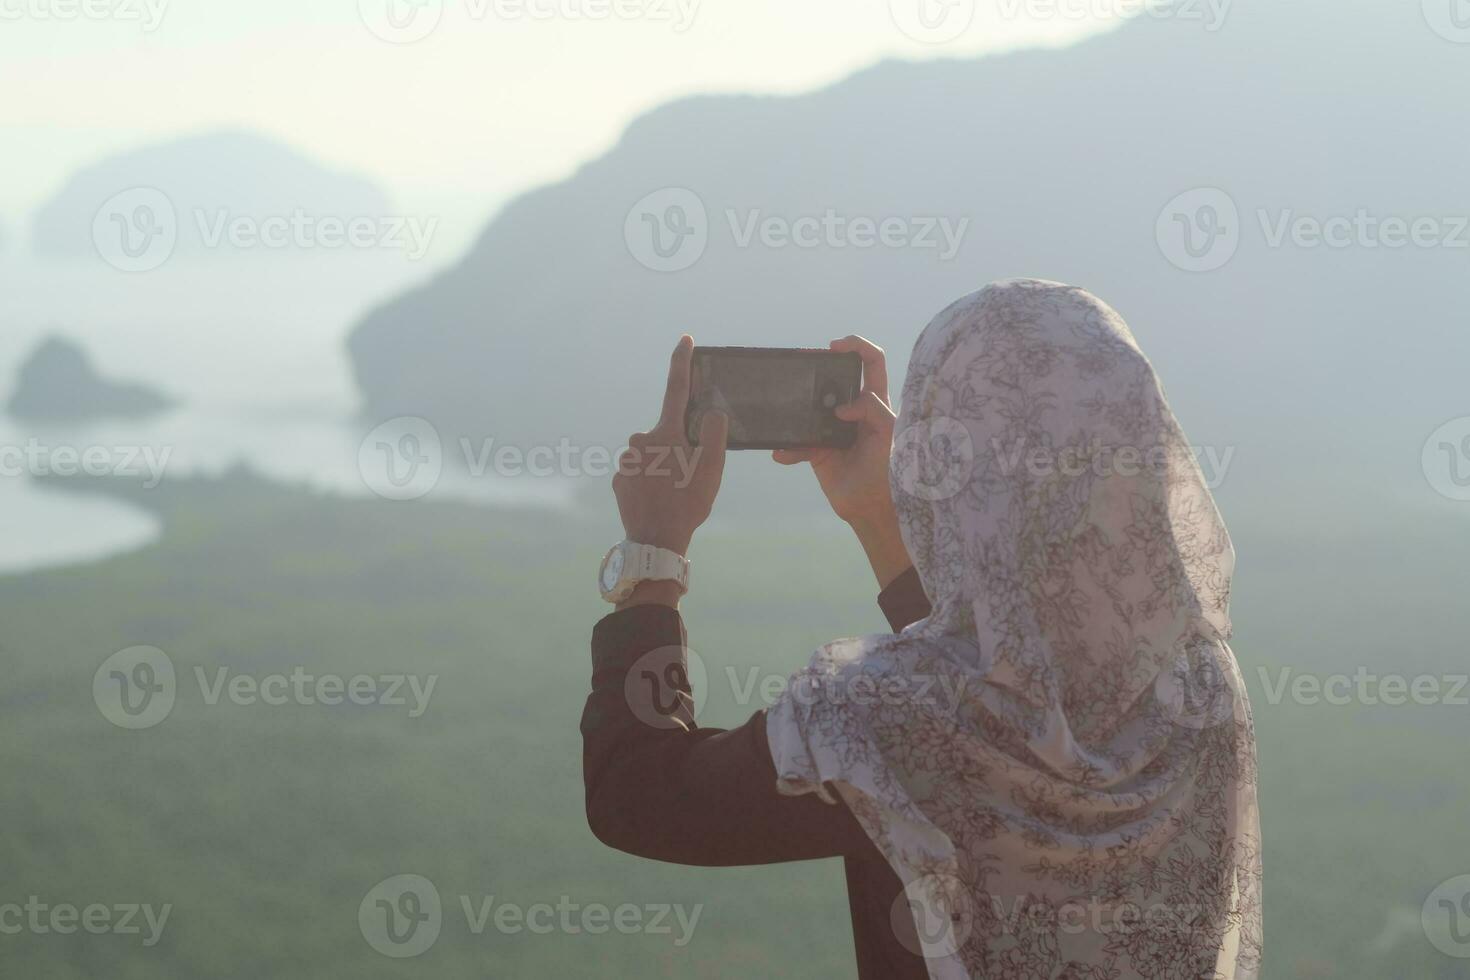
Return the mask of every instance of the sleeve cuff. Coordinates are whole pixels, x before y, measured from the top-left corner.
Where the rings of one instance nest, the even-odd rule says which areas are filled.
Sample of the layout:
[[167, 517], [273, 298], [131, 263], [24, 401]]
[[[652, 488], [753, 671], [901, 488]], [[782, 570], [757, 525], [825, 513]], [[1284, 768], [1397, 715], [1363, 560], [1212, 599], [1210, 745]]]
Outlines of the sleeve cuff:
[[916, 568], [911, 567], [882, 590], [878, 597], [878, 604], [894, 632], [899, 632], [907, 626], [924, 618], [930, 614], [931, 606], [925, 594]]
[[663, 605], [652, 604], [636, 606], [609, 614], [597, 623], [593, 632], [591, 647], [594, 672], [604, 669], [621, 669], [625, 671], [643, 654], [661, 647], [687, 645], [686, 633], [681, 616], [677, 610]]

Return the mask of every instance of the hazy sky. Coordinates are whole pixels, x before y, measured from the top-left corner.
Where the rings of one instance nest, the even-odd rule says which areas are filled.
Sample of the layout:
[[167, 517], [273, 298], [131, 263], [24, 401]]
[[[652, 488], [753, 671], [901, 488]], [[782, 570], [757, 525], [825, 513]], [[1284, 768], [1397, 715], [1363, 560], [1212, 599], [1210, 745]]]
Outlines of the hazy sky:
[[[458, 200], [488, 204], [524, 187], [558, 176], [606, 147], [636, 114], [681, 94], [716, 91], [787, 92], [818, 87], [884, 57], [953, 57], [1009, 46], [1062, 43], [1098, 27], [1138, 0], [250, 0], [0, 0], [0, 139], [4, 160], [0, 215], [13, 228], [75, 168], [110, 153], [186, 131], [240, 126], [275, 136], [332, 165], [355, 169], [384, 183], [400, 201]], [[937, 44], [914, 40], [897, 25], [936, 39], [962, 29], [973, 7], [973, 19], [957, 38]], [[386, 42], [367, 25], [397, 39], [434, 29], [411, 44]], [[921, 2], [936, 28], [930, 35], [916, 18]], [[390, 3], [399, 17], [400, 31], [387, 20]]]

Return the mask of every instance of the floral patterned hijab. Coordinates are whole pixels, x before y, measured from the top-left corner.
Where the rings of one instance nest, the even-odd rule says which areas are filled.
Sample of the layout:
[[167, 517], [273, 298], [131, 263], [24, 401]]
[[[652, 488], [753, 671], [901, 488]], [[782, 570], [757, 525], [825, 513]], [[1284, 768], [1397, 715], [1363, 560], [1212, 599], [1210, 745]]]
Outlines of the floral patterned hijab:
[[1256, 979], [1261, 953], [1260, 848], [1253, 725], [1239, 670], [1227, 643], [1233, 547], [1195, 459], [1144, 355], [1119, 315], [1082, 289], [1030, 279], [994, 283], [943, 311], [920, 336], [909, 365], [890, 473], [902, 534], [934, 611], [899, 634], [837, 641], [817, 651], [768, 715], [767, 733], [782, 792], [841, 796], [906, 886], [894, 926], [901, 940], [926, 957], [931, 978], [1021, 980]]

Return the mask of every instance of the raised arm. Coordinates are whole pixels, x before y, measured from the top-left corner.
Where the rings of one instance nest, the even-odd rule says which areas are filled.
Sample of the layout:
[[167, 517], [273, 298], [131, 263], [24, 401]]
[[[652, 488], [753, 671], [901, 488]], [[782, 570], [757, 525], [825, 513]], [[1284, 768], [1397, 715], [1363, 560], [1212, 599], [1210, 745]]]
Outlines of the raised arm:
[[886, 358], [882, 349], [864, 338], [855, 335], [830, 342], [831, 350], [859, 354], [864, 366], [863, 390], [856, 400], [835, 410], [840, 419], [858, 424], [858, 436], [851, 449], [820, 449], [777, 450], [772, 457], [785, 465], [809, 462], [835, 514], [853, 528], [881, 588], [886, 589], [913, 564], [901, 537], [891, 495], [889, 473], [896, 419], [889, 398]]
[[[645, 581], [593, 630], [593, 685], [582, 716], [587, 821], [597, 838], [610, 846], [638, 856], [682, 864], [712, 866], [759, 864], [843, 856], [860, 975], [905, 980], [927, 977], [911, 918], [892, 914], [905, 899], [901, 882], [843, 803], [825, 803], [815, 795], [782, 796], [768, 746], [764, 710], [733, 731], [700, 729], [693, 716], [685, 631], [678, 610], [680, 587], [668, 581]], [[628, 540], [683, 553], [713, 506], [723, 470], [726, 421], [715, 412], [705, 417], [691, 478], [679, 484], [624, 457], [613, 483]], [[927, 614], [927, 604], [899, 540], [894, 527], [864, 542], [885, 592], [879, 601], [896, 630], [900, 620]], [[641, 447], [689, 452], [681, 420], [688, 395], [692, 340], [685, 336], [674, 353], [662, 420], [654, 430], [630, 439], [631, 458]], [[891, 446], [891, 422], [882, 451], [885, 461]]]
[[[698, 729], [691, 714], [684, 627], [677, 609], [680, 591], [671, 581], [645, 581], [594, 629], [592, 689], [582, 717], [587, 815], [592, 831], [608, 845], [645, 857], [698, 865], [756, 864], [844, 855], [871, 845], [846, 808], [811, 797], [781, 797], [767, 745], [762, 711], [733, 732]], [[710, 513], [722, 478], [727, 420], [717, 412], [705, 416], [698, 449], [690, 446], [682, 423], [690, 385], [693, 339], [685, 335], [673, 353], [660, 421], [651, 431], [631, 436], [629, 452], [620, 460], [614, 488], [627, 540], [686, 554], [694, 533]], [[670, 453], [690, 453], [693, 468], [645, 465], [645, 460], [667, 460]]]

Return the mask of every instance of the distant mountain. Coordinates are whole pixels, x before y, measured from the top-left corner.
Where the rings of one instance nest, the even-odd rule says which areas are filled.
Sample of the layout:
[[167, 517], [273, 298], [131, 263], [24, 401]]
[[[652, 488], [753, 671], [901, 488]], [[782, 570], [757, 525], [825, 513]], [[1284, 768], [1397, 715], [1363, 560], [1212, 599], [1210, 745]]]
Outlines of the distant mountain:
[[49, 421], [76, 421], [107, 417], [136, 417], [154, 414], [173, 406], [171, 399], [144, 386], [108, 380], [98, 375], [85, 352], [75, 344], [53, 335], [43, 341], [20, 368], [8, 412], [14, 418]]
[[[668, 352], [681, 330], [703, 343], [813, 345], [856, 331], [888, 346], [897, 379], [919, 330], [937, 310], [992, 279], [1026, 274], [1085, 286], [1121, 310], [1157, 366], [1193, 439], [1235, 455], [1231, 476], [1266, 494], [1284, 474], [1328, 492], [1294, 499], [1301, 508], [1330, 507], [1343, 490], [1375, 495], [1415, 483], [1424, 439], [1444, 419], [1470, 413], [1470, 321], [1465, 300], [1470, 244], [1464, 162], [1470, 155], [1470, 49], [1430, 27], [1419, 5], [1373, 0], [1234, 4], [1220, 30], [1181, 16], [1143, 16], [1069, 48], [917, 63], [886, 62], [825, 90], [797, 97], [699, 97], [665, 106], [636, 121], [612, 150], [562, 183], [530, 192], [506, 207], [458, 267], [371, 312], [350, 337], [350, 355], [371, 416], [423, 415], [444, 435], [522, 443], [613, 440], [654, 422]], [[897, 217], [895, 242], [922, 235], [932, 217], [970, 224], [952, 261], [935, 248], [874, 246], [872, 228]], [[1359, 218], [1433, 221], [1418, 245], [1386, 231], [1343, 230]], [[774, 216], [791, 225], [805, 217], [808, 246], [782, 245], [781, 225], [767, 235], [758, 223]], [[820, 223], [828, 213], [872, 223], [830, 236]], [[1313, 243], [1312, 222], [1325, 223], [1343, 247]]]
[[[231, 242], [231, 225], [241, 219], [257, 230], [267, 219], [292, 220], [298, 212], [313, 219], [383, 218], [390, 206], [380, 188], [362, 177], [328, 169], [277, 142], [249, 133], [217, 132], [151, 145], [106, 159], [74, 174], [34, 216], [31, 239], [34, 252], [51, 258], [89, 258], [118, 245], [105, 239], [124, 234], [143, 247], [153, 227], [170, 233], [170, 253], [189, 254], [226, 253], [239, 244]], [[300, 235], [287, 229], [292, 246]]]

